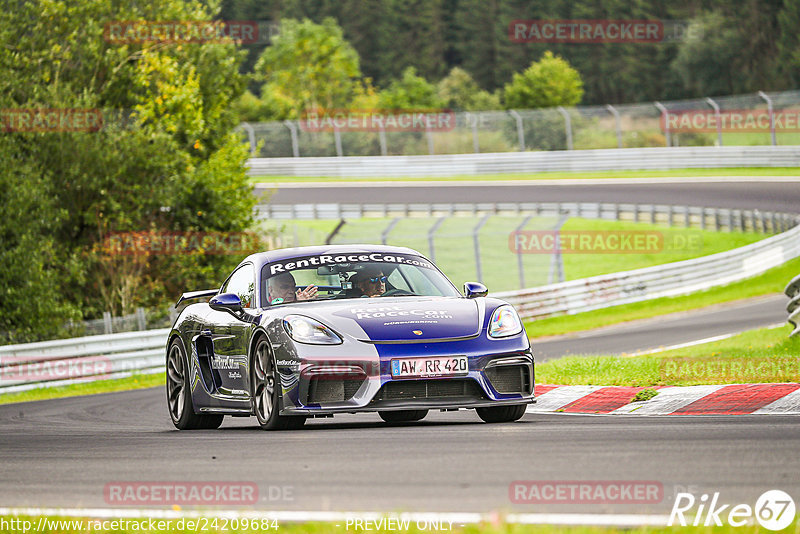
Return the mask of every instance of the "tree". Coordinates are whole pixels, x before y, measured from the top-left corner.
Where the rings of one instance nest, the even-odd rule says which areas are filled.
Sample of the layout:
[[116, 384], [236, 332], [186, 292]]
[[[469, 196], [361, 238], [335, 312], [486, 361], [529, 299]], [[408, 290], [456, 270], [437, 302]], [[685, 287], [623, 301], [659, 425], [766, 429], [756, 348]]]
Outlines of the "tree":
[[493, 110], [500, 110], [500, 102], [498, 96], [482, 90], [466, 71], [458, 67], [454, 67], [447, 76], [440, 81], [437, 88], [439, 97], [447, 108], [462, 111]]
[[579, 74], [568, 62], [559, 56], [555, 56], [550, 52], [546, 52], [538, 62], [534, 62], [522, 73], [515, 73], [511, 82], [505, 85], [504, 90], [505, 109], [523, 109], [562, 106], [571, 106], [579, 103], [583, 95], [583, 83]]
[[443, 103], [437, 94], [436, 87], [424, 78], [417, 75], [415, 67], [409, 67], [404, 70], [401, 78], [392, 82], [387, 88], [379, 92], [379, 106], [384, 109], [411, 109], [426, 108], [430, 109], [443, 107]]
[[[208, 44], [118, 43], [104, 37], [104, 23], [111, 21], [210, 20], [211, 16], [199, 1], [167, 0], [141, 7], [115, 0], [40, 0], [21, 3], [18, 9], [0, 11], [0, 109], [97, 109], [104, 119], [100, 130], [72, 131], [14, 131], [0, 135], [0, 153], [4, 166], [4, 206], [19, 197], [18, 206], [7, 206], [9, 220], [19, 228], [8, 227], [0, 244], [0, 262], [9, 268], [1, 273], [2, 285], [24, 287], [32, 299], [46, 294], [45, 305], [21, 306], [19, 298], [0, 299], [0, 330], [13, 330], [28, 339], [49, 335], [77, 309], [85, 316], [95, 316], [106, 310], [128, 313], [133, 306], [151, 306], [173, 298], [190, 284], [216, 284], [239, 258], [195, 256], [190, 258], [154, 256], [136, 262], [105, 256], [100, 245], [110, 232], [149, 231], [240, 231], [250, 226], [255, 199], [244, 170], [249, 152], [232, 130], [238, 121], [229, 104], [242, 93], [245, 83], [237, 68], [242, 56], [232, 43]], [[18, 276], [24, 258], [25, 287]]]
[[275, 37], [273, 45], [265, 49], [255, 66], [255, 75], [266, 82], [262, 90], [262, 99], [273, 99], [286, 109], [291, 109], [291, 117], [277, 118], [296, 118], [306, 110], [318, 108], [331, 109], [346, 107], [353, 97], [361, 74], [358, 55], [351, 45], [344, 39], [342, 31], [333, 18], [327, 18], [319, 25], [308, 19], [301, 21], [286, 19], [282, 21], [279, 35]]

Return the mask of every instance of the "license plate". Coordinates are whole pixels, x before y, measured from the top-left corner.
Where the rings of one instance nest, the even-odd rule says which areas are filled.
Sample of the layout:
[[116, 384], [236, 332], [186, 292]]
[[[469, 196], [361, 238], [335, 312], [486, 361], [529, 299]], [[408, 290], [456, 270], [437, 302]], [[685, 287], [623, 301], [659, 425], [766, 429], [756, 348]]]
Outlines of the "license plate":
[[397, 378], [418, 377], [432, 377], [441, 376], [464, 375], [468, 374], [468, 361], [466, 356], [452, 356], [448, 357], [440, 357], [395, 359], [391, 360], [391, 368], [392, 376]]

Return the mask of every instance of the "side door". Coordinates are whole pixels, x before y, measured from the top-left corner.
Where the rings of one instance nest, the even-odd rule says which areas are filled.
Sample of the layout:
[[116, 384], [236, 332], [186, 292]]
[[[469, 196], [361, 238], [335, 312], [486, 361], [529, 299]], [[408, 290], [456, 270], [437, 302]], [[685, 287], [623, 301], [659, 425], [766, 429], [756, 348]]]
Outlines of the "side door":
[[[249, 394], [246, 389], [248, 364], [247, 359], [247, 348], [254, 324], [227, 312], [211, 310], [207, 320], [212, 342], [212, 352], [210, 362], [210, 369], [219, 392], [226, 395], [247, 397]], [[246, 263], [237, 268], [225, 282], [221, 289], [221, 293], [233, 293], [239, 296], [246, 313], [255, 309], [255, 277], [254, 268], [251, 263]]]

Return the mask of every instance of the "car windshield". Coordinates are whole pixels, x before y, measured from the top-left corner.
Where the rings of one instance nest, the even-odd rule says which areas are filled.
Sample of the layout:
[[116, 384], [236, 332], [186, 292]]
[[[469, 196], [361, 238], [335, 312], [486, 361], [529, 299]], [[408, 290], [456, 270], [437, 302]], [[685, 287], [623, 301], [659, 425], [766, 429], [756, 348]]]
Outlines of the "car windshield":
[[393, 296], [460, 296], [458, 292], [449, 280], [429, 261], [419, 256], [403, 254], [361, 253], [331, 255], [307, 256], [266, 264], [262, 272], [262, 293], [265, 297], [263, 306], [279, 305], [296, 302], [319, 300]]

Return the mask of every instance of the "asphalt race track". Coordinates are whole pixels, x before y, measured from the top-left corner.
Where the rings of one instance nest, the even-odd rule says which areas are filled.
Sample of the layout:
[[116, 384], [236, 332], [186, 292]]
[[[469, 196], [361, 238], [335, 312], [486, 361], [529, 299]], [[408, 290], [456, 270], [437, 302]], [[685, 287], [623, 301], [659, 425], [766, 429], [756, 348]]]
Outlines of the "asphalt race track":
[[[184, 432], [174, 430], [167, 415], [163, 387], [143, 390], [0, 406], [0, 449], [4, 454], [0, 500], [5, 506], [108, 507], [103, 491], [106, 484], [135, 481], [223, 481], [256, 483], [259, 488], [259, 509], [280, 510], [487, 512], [495, 510], [570, 513], [670, 513], [676, 491], [720, 492], [724, 502], [753, 503], [762, 492], [775, 487], [796, 495], [800, 492], [800, 457], [797, 453], [800, 431], [797, 416], [751, 416], [659, 417], [526, 414], [519, 423], [490, 425], [481, 423], [474, 411], [432, 412], [420, 423], [392, 426], [383, 423], [376, 414], [345, 415], [309, 421], [305, 429], [292, 432], [262, 432], [251, 418], [227, 418], [220, 430]], [[598, 335], [535, 344], [538, 353], [587, 352], [586, 347], [627, 347], [645, 340], [661, 345], [676, 342], [683, 323], [697, 324], [686, 336], [707, 337], [732, 318], [742, 317], [738, 326], [749, 327], [774, 321], [773, 308], [783, 315], [782, 301], [772, 296], [706, 312], [693, 312], [671, 318], [676, 323], [661, 329], [652, 320], [607, 330]], [[653, 504], [574, 505], [556, 504], [513, 504], [509, 498], [509, 485], [516, 480], [576, 480], [655, 481], [663, 486], [663, 499]]]
[[[608, 327], [584, 333], [572, 334], [533, 343], [537, 362], [572, 354], [614, 354], [631, 353], [682, 344], [704, 339], [782, 323], [786, 321], [785, 306], [787, 299], [782, 293], [771, 296], [744, 300], [740, 302], [706, 308], [702, 310], [676, 313], [645, 320]], [[787, 335], [791, 327], [786, 323]]]
[[[718, 180], [704, 182], [698, 180], [669, 183], [638, 181], [626, 184], [597, 181], [575, 183], [567, 185], [540, 184], [533, 181], [522, 184], [504, 185], [488, 182], [480, 184], [452, 182], [446, 185], [417, 183], [397, 185], [343, 184], [331, 183], [306, 185], [299, 183], [289, 187], [279, 186], [270, 199], [273, 204], [316, 203], [467, 203], [490, 202], [614, 202], [750, 209], [796, 213], [800, 206], [800, 181], [782, 181], [740, 181], [726, 182]], [[276, 188], [263, 183], [256, 188], [256, 195]]]
[[[723, 502], [752, 504], [763, 491], [778, 488], [797, 496], [800, 492], [799, 418], [790, 416], [686, 417], [587, 416], [526, 414], [517, 424], [482, 424], [472, 411], [432, 413], [422, 422], [391, 427], [371, 413], [313, 420], [301, 431], [267, 433], [256, 427], [252, 419], [227, 419], [219, 430], [178, 432], [169, 423], [162, 387], [129, 392], [0, 406], [0, 447], [4, 453], [0, 497], [5, 506], [106, 507], [104, 485], [132, 481], [224, 481], [257, 483], [260, 498], [256, 508], [278, 510], [489, 512], [493, 510], [572, 513], [669, 513], [677, 491], [720, 492]], [[663, 486], [663, 498], [654, 504], [572, 505], [559, 504], [519, 505], [509, 502], [509, 484], [519, 480], [572, 481], [576, 480], [655, 481]]]

